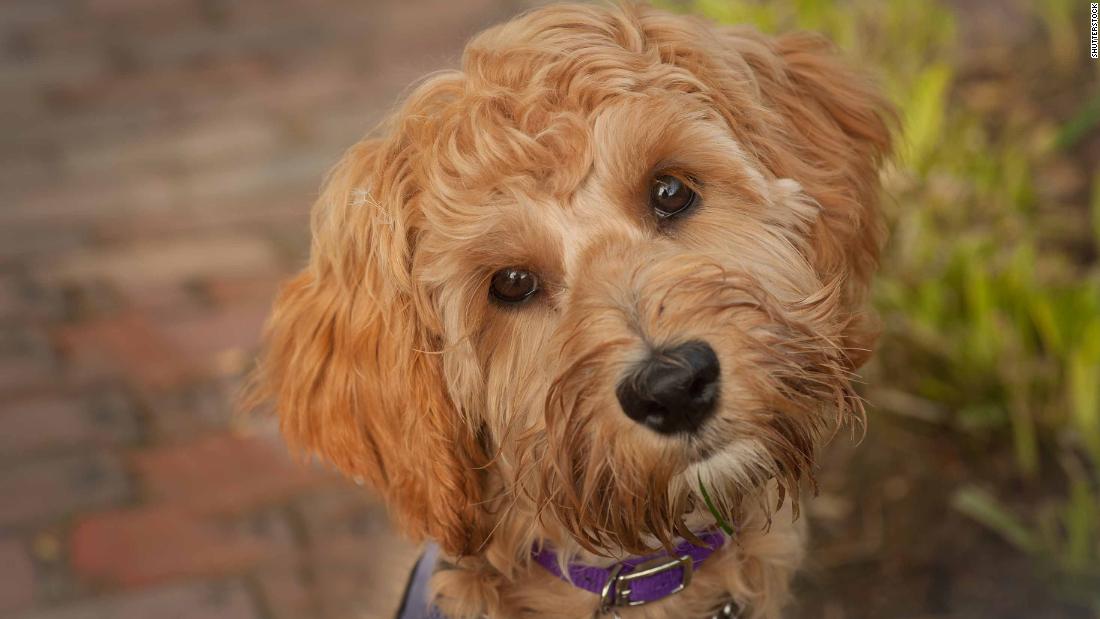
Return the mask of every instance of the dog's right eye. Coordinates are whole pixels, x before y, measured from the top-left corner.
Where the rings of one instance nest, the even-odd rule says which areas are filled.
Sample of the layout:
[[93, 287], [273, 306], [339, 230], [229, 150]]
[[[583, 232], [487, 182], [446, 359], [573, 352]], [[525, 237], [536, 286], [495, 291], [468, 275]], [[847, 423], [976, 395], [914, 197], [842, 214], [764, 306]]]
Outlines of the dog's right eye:
[[496, 272], [492, 277], [490, 287], [490, 295], [499, 302], [510, 304], [517, 304], [525, 301], [534, 295], [539, 289], [538, 277], [530, 271], [516, 268], [507, 268]]

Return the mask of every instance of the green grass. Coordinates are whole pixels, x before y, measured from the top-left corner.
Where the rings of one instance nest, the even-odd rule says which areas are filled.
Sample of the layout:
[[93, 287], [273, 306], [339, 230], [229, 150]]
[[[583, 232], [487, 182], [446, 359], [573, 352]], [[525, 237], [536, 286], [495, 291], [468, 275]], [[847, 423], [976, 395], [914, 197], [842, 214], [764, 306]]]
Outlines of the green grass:
[[[902, 114], [903, 134], [896, 162], [883, 174], [891, 236], [873, 298], [885, 322], [878, 358], [867, 371], [871, 403], [876, 392], [899, 394], [878, 407], [880, 414], [910, 415], [949, 428], [959, 440], [1010, 453], [1015, 472], [958, 489], [953, 506], [999, 534], [1021, 552], [1036, 558], [1065, 597], [1100, 610], [1100, 272], [1095, 257], [1100, 247], [1100, 176], [1090, 170], [1090, 190], [1078, 197], [1050, 191], [1049, 173], [1073, 161], [1071, 150], [1096, 132], [1100, 120], [1100, 89], [1082, 67], [1082, 5], [1069, 0], [1033, 1], [1028, 16], [1041, 34], [1022, 51], [989, 61], [984, 73], [1018, 75], [1026, 79], [982, 82], [982, 70], [967, 78], [955, 15], [936, 3], [905, 0], [791, 0], [787, 2], [698, 0], [669, 4], [728, 23], [750, 23], [771, 32], [797, 28], [821, 31], [873, 69]], [[1018, 85], [1077, 94], [1069, 114], [1036, 106]], [[1028, 489], [1029, 502], [1013, 501], [1010, 486]]]

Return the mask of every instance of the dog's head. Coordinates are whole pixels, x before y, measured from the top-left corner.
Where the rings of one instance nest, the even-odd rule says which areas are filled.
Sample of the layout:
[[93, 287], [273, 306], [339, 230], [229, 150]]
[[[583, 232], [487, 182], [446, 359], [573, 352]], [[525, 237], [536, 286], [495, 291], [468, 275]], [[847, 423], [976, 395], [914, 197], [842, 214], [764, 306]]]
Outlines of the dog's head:
[[277, 300], [258, 383], [261, 393], [273, 396], [286, 438], [381, 491], [409, 535], [435, 537], [452, 554], [476, 552], [499, 519], [517, 513], [592, 550], [634, 549], [687, 532], [682, 517], [700, 505], [700, 481], [724, 511], [734, 511], [741, 495], [773, 478], [791, 495], [811, 467], [818, 439], [860, 410], [848, 376], [865, 358], [874, 339], [862, 306], [881, 238], [877, 209], [878, 167], [889, 146], [889, 107], [864, 79], [840, 65], [822, 39], [803, 33], [775, 38], [642, 7], [556, 6], [539, 10], [479, 35], [466, 48], [462, 70], [437, 74], [419, 86], [390, 120], [384, 136], [356, 144], [332, 172], [313, 213], [312, 260]]

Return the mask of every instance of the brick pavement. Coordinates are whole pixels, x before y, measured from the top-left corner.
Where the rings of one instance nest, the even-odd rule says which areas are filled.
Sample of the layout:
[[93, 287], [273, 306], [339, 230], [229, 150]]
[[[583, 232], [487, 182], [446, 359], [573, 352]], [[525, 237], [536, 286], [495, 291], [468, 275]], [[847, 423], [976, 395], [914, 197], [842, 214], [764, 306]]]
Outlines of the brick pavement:
[[521, 0], [12, 0], [0, 6], [0, 434], [0, 616], [27, 619], [171, 618], [184, 619], [335, 619], [390, 616], [415, 549], [389, 534], [384, 510], [353, 485], [325, 471], [291, 462], [267, 421], [235, 417], [231, 401], [256, 347], [259, 330], [279, 280], [305, 261], [308, 207], [324, 172], [346, 147], [371, 128], [415, 77], [453, 63], [466, 36], [523, 8]]

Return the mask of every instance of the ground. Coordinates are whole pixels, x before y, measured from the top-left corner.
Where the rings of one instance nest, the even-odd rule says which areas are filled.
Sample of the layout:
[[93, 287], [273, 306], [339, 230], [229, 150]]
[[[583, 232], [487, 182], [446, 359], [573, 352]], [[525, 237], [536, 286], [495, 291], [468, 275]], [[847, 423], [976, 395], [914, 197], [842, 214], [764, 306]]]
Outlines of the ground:
[[[466, 36], [525, 7], [521, 0], [277, 0], [13, 0], [0, 5], [0, 404], [0, 614], [28, 619], [159, 617], [186, 619], [332, 619], [391, 616], [415, 549], [390, 533], [384, 510], [360, 489], [321, 468], [291, 461], [268, 422], [233, 416], [232, 399], [253, 352], [277, 283], [304, 262], [308, 239], [308, 207], [324, 172], [349, 145], [373, 126], [412, 80], [429, 70], [453, 65]], [[815, 540], [798, 615], [808, 617], [1007, 617], [1062, 616], [1030, 569], [994, 539], [949, 511], [945, 500], [956, 448], [931, 433], [871, 414], [871, 432], [859, 446], [840, 436], [822, 472], [822, 493], [812, 507]]]

